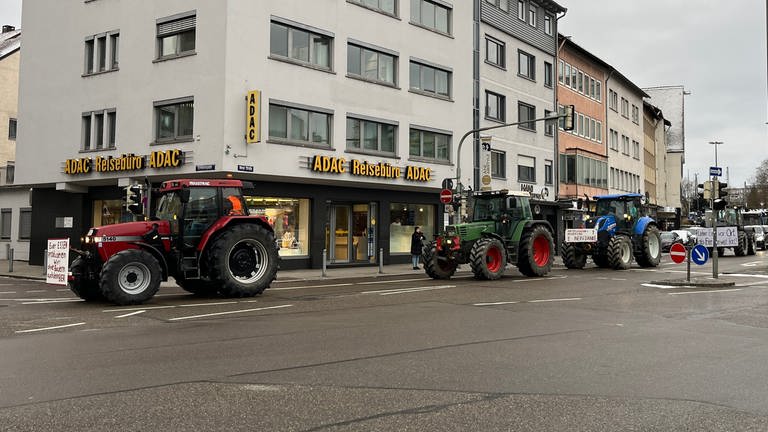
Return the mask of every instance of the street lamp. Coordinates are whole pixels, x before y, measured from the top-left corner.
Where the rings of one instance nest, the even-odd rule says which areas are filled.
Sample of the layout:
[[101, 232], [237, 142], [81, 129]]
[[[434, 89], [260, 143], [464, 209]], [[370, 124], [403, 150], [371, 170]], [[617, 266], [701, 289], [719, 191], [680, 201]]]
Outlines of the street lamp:
[[723, 142], [719, 141], [710, 141], [709, 144], [714, 145], [715, 153], [715, 166], [718, 166], [717, 147], [719, 145], [725, 144]]

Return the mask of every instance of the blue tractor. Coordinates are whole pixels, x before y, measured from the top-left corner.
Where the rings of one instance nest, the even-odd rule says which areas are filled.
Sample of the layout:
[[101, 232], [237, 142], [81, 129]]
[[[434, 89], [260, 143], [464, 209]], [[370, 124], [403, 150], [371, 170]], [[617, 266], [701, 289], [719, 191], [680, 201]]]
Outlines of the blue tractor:
[[633, 257], [641, 267], [657, 267], [661, 257], [661, 245], [659, 229], [654, 219], [645, 215], [644, 195], [631, 193], [600, 196], [596, 196], [594, 216], [585, 216], [584, 228], [567, 229], [562, 249], [562, 258], [566, 267], [572, 269], [582, 269], [586, 264], [587, 256], [591, 255], [594, 262], [598, 267], [611, 268], [619, 270], [628, 269]]

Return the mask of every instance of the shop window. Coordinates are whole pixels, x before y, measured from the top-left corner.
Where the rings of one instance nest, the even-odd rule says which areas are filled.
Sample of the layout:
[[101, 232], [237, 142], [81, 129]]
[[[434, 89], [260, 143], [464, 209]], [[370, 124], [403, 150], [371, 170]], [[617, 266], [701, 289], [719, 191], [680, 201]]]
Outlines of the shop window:
[[280, 246], [279, 253], [280, 257], [295, 256], [309, 256], [309, 209], [310, 201], [307, 199], [245, 196], [250, 214], [265, 217], [274, 230], [278, 246]]
[[433, 239], [435, 231], [435, 218], [436, 210], [434, 205], [418, 204], [391, 203], [390, 206], [390, 254], [410, 254], [411, 238], [416, 226], [420, 227], [426, 239]]
[[125, 201], [118, 199], [114, 200], [95, 200], [93, 204], [93, 210], [92, 214], [93, 226], [101, 226], [125, 222], [132, 222], [133, 218], [132, 214], [124, 210], [124, 205]]

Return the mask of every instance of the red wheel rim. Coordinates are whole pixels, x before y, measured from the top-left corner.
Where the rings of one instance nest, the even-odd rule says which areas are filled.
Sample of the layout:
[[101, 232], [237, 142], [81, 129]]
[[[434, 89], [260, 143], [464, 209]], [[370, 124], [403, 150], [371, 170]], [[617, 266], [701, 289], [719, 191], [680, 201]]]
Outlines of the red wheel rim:
[[486, 259], [487, 267], [489, 271], [493, 273], [498, 272], [502, 265], [502, 254], [499, 248], [491, 246], [487, 252]]
[[534, 261], [537, 265], [541, 267], [546, 265], [549, 261], [551, 252], [549, 246], [549, 242], [545, 236], [541, 235], [536, 238], [533, 242], [533, 257]]

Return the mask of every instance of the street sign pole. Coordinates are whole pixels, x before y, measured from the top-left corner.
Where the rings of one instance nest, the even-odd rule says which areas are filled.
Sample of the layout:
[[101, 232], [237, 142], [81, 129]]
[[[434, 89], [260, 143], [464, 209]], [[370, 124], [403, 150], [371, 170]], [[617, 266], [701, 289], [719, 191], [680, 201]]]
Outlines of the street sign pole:
[[687, 277], [686, 281], [690, 283], [691, 265], [691, 260], [692, 248], [688, 246], [686, 246], [686, 251], [687, 271]]
[[[713, 223], [713, 247], [712, 251], [713, 265], [713, 278], [718, 280], [718, 261], [717, 238], [717, 211], [714, 207], [715, 195], [713, 194], [711, 198], [711, 204]], [[712, 176], [712, 185], [713, 191], [719, 191], [719, 184], [716, 176]]]

